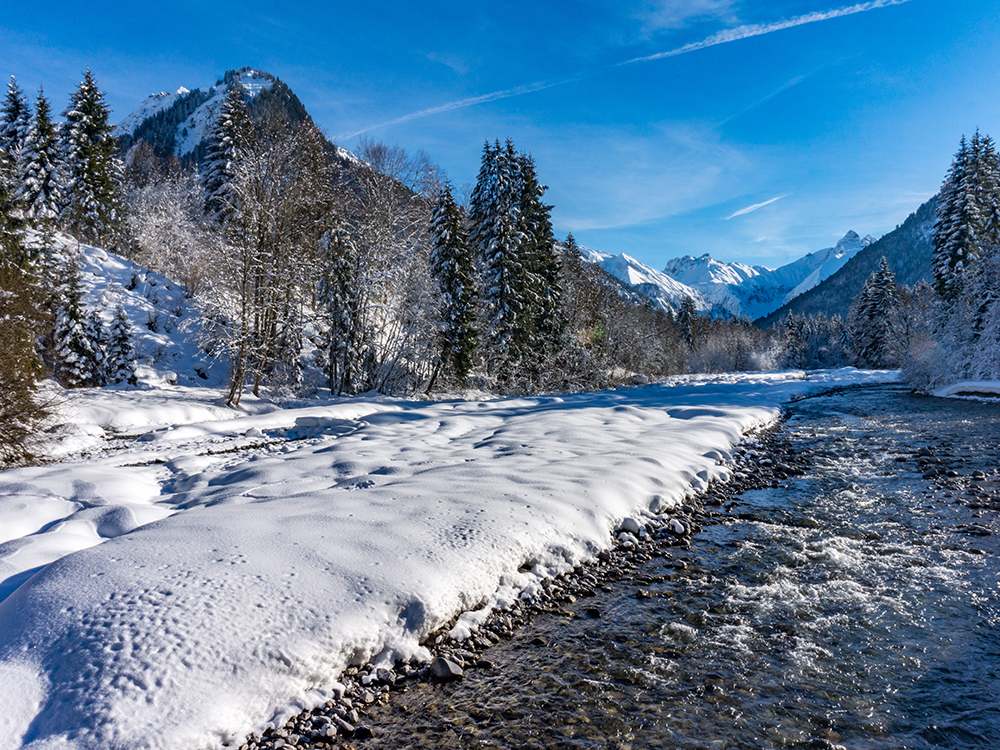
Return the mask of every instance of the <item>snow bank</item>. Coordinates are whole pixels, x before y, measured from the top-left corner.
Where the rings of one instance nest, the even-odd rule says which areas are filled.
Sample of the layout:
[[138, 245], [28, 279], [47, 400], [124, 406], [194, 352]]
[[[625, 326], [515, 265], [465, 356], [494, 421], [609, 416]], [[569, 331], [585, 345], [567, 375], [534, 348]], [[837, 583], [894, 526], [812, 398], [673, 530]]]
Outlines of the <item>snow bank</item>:
[[[775, 419], [779, 404], [818, 386], [885, 380], [887, 374], [844, 370], [820, 374], [790, 373], [676, 379], [667, 384], [592, 394], [433, 404], [363, 399], [181, 426], [80, 462], [0, 473], [0, 567], [0, 731], [0, 748], [214, 748], [329, 697], [347, 664], [425, 656], [420, 640], [461, 613], [499, 606], [612, 544], [612, 531], [622, 518], [669, 508], [726, 470], [716, 462], [747, 430]], [[242, 448], [252, 436], [260, 447], [232, 452], [211, 449], [215, 441]], [[162, 417], [163, 407], [150, 394], [150, 408]], [[458, 631], [476, 623], [473, 616], [464, 618]]]
[[962, 381], [934, 391], [932, 395], [938, 397], [984, 397], [993, 398], [1000, 397], [1000, 381]]

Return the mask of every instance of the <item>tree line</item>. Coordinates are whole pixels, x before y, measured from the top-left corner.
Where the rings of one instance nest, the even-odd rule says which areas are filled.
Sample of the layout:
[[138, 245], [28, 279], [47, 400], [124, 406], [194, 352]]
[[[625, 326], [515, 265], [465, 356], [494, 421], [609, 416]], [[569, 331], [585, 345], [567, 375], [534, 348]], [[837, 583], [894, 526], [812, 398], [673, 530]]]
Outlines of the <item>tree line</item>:
[[[497, 394], [596, 388], [691, 370], [767, 369], [780, 361], [775, 338], [742, 321], [707, 320], [688, 305], [675, 311], [655, 309], [583, 258], [572, 236], [557, 242], [535, 160], [508, 140], [484, 143], [478, 177], [464, 201], [428, 155], [363, 139], [354, 159], [333, 147], [301, 107], [282, 107], [279, 95], [265, 107], [250, 108], [237, 71], [227, 72], [225, 93], [198, 165], [139, 140], [114, 141], [103, 94], [88, 69], [58, 123], [41, 89], [32, 107], [12, 76], [0, 117], [0, 237], [3, 243], [0, 310], [7, 352], [0, 375], [0, 424], [19, 424], [26, 435], [42, 413], [34, 387], [49, 375], [68, 388], [134, 381], [137, 353], [120, 298], [104, 300], [110, 316], [84, 305], [79, 259], [57, 235], [104, 247], [182, 283], [201, 311], [200, 346], [229, 363], [228, 404], [237, 406], [245, 390], [350, 395], [373, 390], [400, 395], [470, 388]], [[27, 442], [9, 429], [3, 442], [11, 460], [27, 458]]]
[[883, 257], [851, 305], [845, 320], [837, 316], [788, 316], [781, 324], [789, 363], [801, 366], [833, 366], [847, 364], [878, 368], [902, 368], [907, 381], [917, 390], [930, 391], [961, 380], [1000, 380], [1000, 244], [1000, 157], [991, 136], [976, 131], [971, 138], [962, 137], [956, 154], [936, 198], [931, 282], [919, 282], [912, 287], [897, 285], [889, 259]]

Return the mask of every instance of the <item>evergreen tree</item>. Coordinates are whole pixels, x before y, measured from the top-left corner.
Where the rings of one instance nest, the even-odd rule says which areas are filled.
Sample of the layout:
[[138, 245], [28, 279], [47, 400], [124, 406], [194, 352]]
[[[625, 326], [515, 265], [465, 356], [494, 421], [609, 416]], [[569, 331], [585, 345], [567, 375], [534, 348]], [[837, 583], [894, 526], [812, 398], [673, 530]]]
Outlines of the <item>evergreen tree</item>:
[[95, 325], [94, 316], [88, 315], [83, 302], [82, 280], [78, 263], [74, 257], [64, 267], [64, 280], [60, 291], [53, 334], [52, 363], [54, 372], [58, 380], [67, 387], [102, 386], [104, 379], [103, 356], [103, 337], [99, 322]]
[[483, 346], [489, 372], [508, 382], [516, 376], [532, 338], [529, 315], [531, 287], [523, 253], [525, 239], [520, 220], [522, 184], [521, 163], [509, 139], [503, 148], [497, 140], [493, 148], [487, 143], [484, 149], [479, 177], [471, 198], [470, 219], [470, 240], [479, 262], [482, 285], [480, 296], [483, 310]]
[[983, 246], [1000, 244], [1000, 159], [993, 140], [989, 135], [982, 134], [977, 130], [972, 139], [971, 144], [973, 167], [973, 188], [978, 206], [981, 224], [978, 234], [980, 242], [980, 250]]
[[38, 400], [37, 383], [42, 372], [35, 341], [40, 329], [39, 307], [42, 295], [23, 236], [24, 224], [14, 189], [14, 177], [11, 161], [0, 151], [0, 353], [0, 467], [21, 463], [32, 457], [32, 441], [37, 425], [47, 412]]
[[531, 318], [522, 324], [535, 335], [531, 345], [536, 361], [552, 348], [562, 329], [561, 307], [561, 291], [559, 279], [559, 261], [555, 251], [555, 241], [551, 220], [552, 207], [543, 203], [542, 198], [547, 188], [538, 181], [533, 159], [528, 155], [521, 155], [519, 159], [521, 178], [520, 212], [519, 216], [524, 242], [522, 253], [530, 290], [529, 299]]
[[0, 149], [16, 160], [22, 150], [28, 131], [30, 119], [30, 112], [27, 100], [16, 82], [16, 78], [12, 74], [7, 90], [0, 116]]
[[677, 312], [676, 323], [678, 327], [682, 338], [691, 350], [698, 350], [700, 343], [701, 326], [693, 298], [689, 297], [685, 297], [681, 304], [680, 308]]
[[937, 205], [937, 218], [933, 240], [934, 245], [933, 270], [936, 290], [942, 299], [952, 304], [960, 294], [966, 275], [979, 259], [981, 245], [1000, 241], [1000, 160], [991, 138], [982, 135], [977, 131], [969, 142], [963, 135], [959, 149], [945, 178]]
[[324, 234], [319, 247], [319, 265], [323, 272], [318, 284], [317, 302], [323, 314], [324, 327], [320, 348], [319, 366], [326, 372], [328, 384], [332, 396], [354, 392], [362, 371], [360, 353], [361, 315], [357, 274], [357, 257], [348, 235], [343, 227], [337, 227]]
[[49, 104], [40, 88], [36, 103], [35, 110], [19, 160], [19, 170], [22, 182], [20, 193], [26, 216], [36, 225], [51, 226], [58, 216], [61, 200], [60, 181], [58, 167], [59, 134], [55, 125], [51, 120]]
[[87, 69], [65, 113], [64, 137], [62, 153], [68, 179], [66, 187], [66, 203], [63, 213], [64, 224], [81, 239], [99, 244], [106, 244], [115, 236], [120, 218], [119, 197], [119, 166], [115, 157], [115, 144], [109, 119], [110, 112], [90, 70]]
[[899, 303], [899, 293], [894, 274], [889, 266], [887, 259], [883, 256], [877, 269], [870, 275], [851, 308], [850, 325], [852, 332], [852, 348], [860, 365], [876, 368], [896, 367], [899, 363], [896, 321]]
[[127, 317], [123, 304], [119, 301], [116, 306], [110, 329], [107, 332], [105, 367], [107, 381], [113, 383], [127, 383], [131, 385], [136, 385], [136, 354], [131, 325]]
[[233, 185], [236, 163], [240, 157], [246, 154], [252, 140], [252, 127], [249, 113], [245, 103], [243, 86], [238, 79], [233, 78], [227, 82], [226, 95], [215, 123], [209, 135], [206, 155], [201, 168], [201, 181], [207, 215], [223, 223], [231, 219], [237, 203]]
[[471, 370], [476, 341], [475, 320], [476, 297], [473, 259], [462, 223], [461, 213], [453, 198], [450, 186], [446, 183], [434, 206], [431, 221], [431, 272], [438, 282], [441, 296], [441, 328], [442, 362], [458, 379], [464, 379]]

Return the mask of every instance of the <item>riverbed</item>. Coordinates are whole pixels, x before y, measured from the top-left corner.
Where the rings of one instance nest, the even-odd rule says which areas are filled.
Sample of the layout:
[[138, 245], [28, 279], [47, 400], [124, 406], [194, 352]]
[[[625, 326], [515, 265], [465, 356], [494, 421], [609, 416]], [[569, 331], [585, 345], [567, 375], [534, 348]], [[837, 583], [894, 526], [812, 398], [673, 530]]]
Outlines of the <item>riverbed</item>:
[[414, 681], [393, 689], [390, 699], [364, 708], [364, 720], [374, 737], [345, 741], [356, 747], [757, 748], [761, 747], [930, 748], [1000, 748], [1000, 568], [996, 518], [1000, 500], [1000, 404], [917, 397], [898, 386], [880, 386], [814, 397], [790, 405], [778, 440], [751, 460], [792, 470], [777, 472], [773, 484], [707, 505], [703, 528], [683, 547], [671, 547], [612, 584], [604, 580], [584, 597], [571, 597], [488, 649], [460, 681], [443, 684]]

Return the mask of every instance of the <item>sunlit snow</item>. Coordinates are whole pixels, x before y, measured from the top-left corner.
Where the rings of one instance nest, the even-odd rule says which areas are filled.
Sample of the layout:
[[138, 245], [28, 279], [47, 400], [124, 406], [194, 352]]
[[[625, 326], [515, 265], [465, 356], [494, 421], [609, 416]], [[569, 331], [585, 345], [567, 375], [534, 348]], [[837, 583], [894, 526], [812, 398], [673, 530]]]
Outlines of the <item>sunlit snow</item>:
[[[685, 496], [728, 471], [718, 460], [750, 429], [774, 420], [780, 402], [819, 386], [886, 379], [890, 374], [847, 371], [676, 378], [670, 383], [598, 393], [471, 402], [422, 403], [377, 397], [327, 401], [292, 410], [262, 404], [249, 414], [224, 408], [219, 391], [176, 386], [116, 393], [107, 389], [79, 392], [71, 407], [82, 431], [88, 418], [127, 430], [85, 458], [0, 473], [0, 657], [0, 748], [213, 748], [331, 696], [346, 665], [424, 656], [421, 639], [466, 611], [453, 632], [463, 636], [490, 609], [532, 592], [539, 580], [591, 558], [612, 543], [612, 532], [624, 517], [669, 513]], [[113, 413], [119, 395], [125, 417]]]

